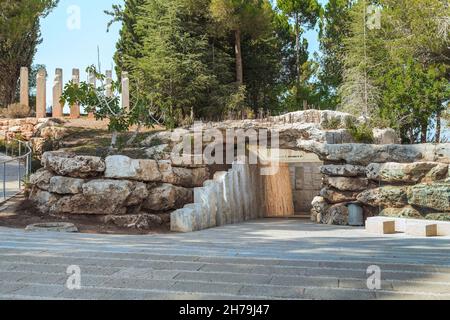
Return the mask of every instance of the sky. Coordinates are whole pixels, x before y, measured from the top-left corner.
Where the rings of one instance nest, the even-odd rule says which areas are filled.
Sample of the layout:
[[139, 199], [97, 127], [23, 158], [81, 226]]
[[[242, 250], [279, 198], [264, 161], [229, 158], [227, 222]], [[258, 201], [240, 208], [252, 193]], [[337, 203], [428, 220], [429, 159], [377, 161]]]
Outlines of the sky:
[[[60, 0], [58, 5], [41, 23], [41, 30], [43, 41], [39, 46], [35, 57], [34, 64], [45, 64], [48, 73], [47, 86], [47, 106], [52, 105], [52, 90], [55, 68], [63, 68], [64, 83], [71, 80], [72, 68], [80, 68], [80, 81], [87, 80], [85, 71], [86, 67], [93, 64], [97, 65], [98, 58], [97, 47], [99, 46], [101, 67], [103, 72], [107, 69], [111, 69], [116, 45], [119, 35], [120, 24], [115, 23], [107, 33], [107, 25], [111, 18], [102, 12], [111, 8], [113, 4], [121, 4], [124, 0]], [[67, 106], [65, 111], [69, 112]]]
[[[102, 72], [112, 67], [115, 48], [119, 35], [120, 24], [116, 23], [107, 33], [107, 24], [111, 18], [102, 12], [111, 8], [113, 4], [123, 4], [123, 0], [60, 0], [58, 5], [41, 23], [41, 29], [43, 40], [38, 49], [34, 64], [45, 64], [48, 73], [47, 88], [47, 105], [52, 106], [52, 87], [56, 68], [63, 68], [64, 83], [71, 79], [72, 68], [80, 68], [80, 81], [86, 80], [85, 68], [93, 64], [97, 65], [97, 46], [99, 47]], [[317, 31], [310, 31], [304, 34], [310, 45], [310, 52], [319, 51], [318, 36]], [[328, 0], [319, 0], [323, 5]], [[65, 112], [69, 111], [67, 106]]]

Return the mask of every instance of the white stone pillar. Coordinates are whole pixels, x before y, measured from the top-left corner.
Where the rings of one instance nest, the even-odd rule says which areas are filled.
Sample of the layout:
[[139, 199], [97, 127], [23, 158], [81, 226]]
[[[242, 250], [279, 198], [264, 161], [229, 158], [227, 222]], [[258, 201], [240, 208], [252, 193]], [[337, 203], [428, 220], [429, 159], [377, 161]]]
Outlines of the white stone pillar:
[[122, 77], [121, 81], [122, 87], [122, 108], [128, 112], [130, 111], [130, 104], [129, 81], [128, 72], [122, 72]]
[[63, 117], [63, 108], [64, 106], [60, 101], [63, 89], [63, 71], [60, 67], [55, 70], [55, 75], [53, 87], [53, 100], [52, 113], [52, 117], [58, 118]]
[[112, 72], [111, 70], [107, 70], [106, 72], [105, 87], [105, 93], [106, 97], [112, 97], [112, 84], [111, 86], [112, 80]]
[[[70, 106], [70, 118], [75, 119], [79, 118], [80, 116], [80, 107], [78, 103], [74, 103], [76, 104]], [[74, 68], [72, 71], [72, 81], [75, 85], [79, 85], [80, 77], [80, 73], [79, 69]]]
[[[94, 86], [95, 89], [96, 87], [96, 77], [94, 73], [90, 73], [89, 76], [89, 83]], [[95, 119], [95, 115], [94, 112], [89, 112], [88, 115], [88, 119]]]
[[20, 70], [20, 104], [29, 107], [29, 75], [28, 68], [23, 66]]
[[46, 70], [44, 69], [40, 69], [37, 74], [36, 79], [36, 117], [39, 118], [45, 118], [46, 116]]

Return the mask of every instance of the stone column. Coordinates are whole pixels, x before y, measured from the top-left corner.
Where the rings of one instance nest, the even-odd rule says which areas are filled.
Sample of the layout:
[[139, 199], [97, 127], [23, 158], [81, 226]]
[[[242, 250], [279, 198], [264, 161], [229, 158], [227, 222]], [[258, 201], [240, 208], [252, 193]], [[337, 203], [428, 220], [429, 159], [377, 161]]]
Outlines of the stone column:
[[122, 72], [122, 78], [121, 82], [122, 86], [122, 108], [128, 112], [130, 109], [130, 100], [129, 87], [129, 83], [128, 72]]
[[[96, 79], [95, 74], [91, 73], [89, 75], [89, 83], [94, 86], [95, 89], [96, 87]], [[89, 112], [88, 115], [88, 119], [95, 119], [95, 117], [94, 112]]]
[[[71, 119], [75, 119], [80, 117], [80, 107], [78, 103], [74, 103], [76, 104], [70, 106], [70, 117]], [[77, 85], [79, 85], [80, 77], [80, 73], [79, 69], [73, 69], [72, 72], [72, 82]]]
[[46, 116], [46, 70], [44, 69], [40, 69], [37, 74], [36, 79], [36, 117], [39, 118], [45, 118]]
[[111, 70], [107, 70], [106, 73], [106, 79], [105, 88], [106, 92], [105, 93], [106, 97], [112, 97], [112, 85], [111, 87], [112, 79], [112, 72]]
[[60, 103], [60, 99], [62, 94], [63, 88], [63, 70], [59, 68], [58, 67], [55, 71], [55, 75], [53, 89], [53, 99], [52, 116], [56, 118], [63, 117], [63, 110], [64, 104]]
[[23, 66], [20, 70], [20, 104], [29, 107], [29, 77], [28, 68]]

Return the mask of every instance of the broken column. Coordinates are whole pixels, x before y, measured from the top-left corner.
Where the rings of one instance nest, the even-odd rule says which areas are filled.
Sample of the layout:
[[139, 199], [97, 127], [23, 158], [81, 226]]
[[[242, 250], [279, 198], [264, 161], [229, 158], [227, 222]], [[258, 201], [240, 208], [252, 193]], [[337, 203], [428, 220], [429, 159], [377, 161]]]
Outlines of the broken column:
[[[80, 117], [80, 107], [78, 103], [74, 103], [74, 104], [70, 106], [70, 118], [75, 119]], [[80, 73], [79, 69], [73, 69], [72, 72], [72, 80], [73, 84], [79, 85], [80, 77]]]
[[[96, 87], [96, 78], [95, 74], [91, 72], [89, 75], [89, 84], [91, 84], [95, 89]], [[88, 119], [95, 119], [95, 117], [94, 112], [89, 112], [88, 115]]]
[[46, 114], [46, 70], [44, 69], [40, 69], [37, 74], [36, 79], [36, 117], [39, 118], [45, 118]]
[[128, 112], [130, 109], [130, 102], [129, 87], [129, 83], [128, 72], [122, 72], [122, 81], [121, 79], [122, 87], [122, 108]]
[[60, 101], [63, 89], [63, 70], [59, 68], [58, 67], [55, 71], [55, 75], [53, 89], [53, 99], [52, 116], [57, 118], [59, 117], [63, 117], [63, 108], [64, 106]]
[[22, 67], [20, 71], [20, 104], [29, 107], [29, 77], [28, 68], [26, 67]]

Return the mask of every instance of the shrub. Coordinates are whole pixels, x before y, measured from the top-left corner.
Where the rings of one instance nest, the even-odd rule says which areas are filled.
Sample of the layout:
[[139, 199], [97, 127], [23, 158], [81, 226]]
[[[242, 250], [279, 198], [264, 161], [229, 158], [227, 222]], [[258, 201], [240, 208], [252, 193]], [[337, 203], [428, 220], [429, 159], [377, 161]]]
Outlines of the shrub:
[[326, 130], [333, 130], [340, 129], [341, 127], [341, 119], [336, 117], [330, 119], [326, 118], [322, 123], [322, 128]]
[[16, 103], [8, 106], [8, 107], [1, 110], [1, 116], [5, 118], [25, 118], [31, 116], [31, 110], [28, 106], [20, 104], [21, 103]]
[[367, 122], [363, 123], [356, 123], [354, 119], [348, 118], [347, 117], [346, 122], [346, 127], [349, 131], [355, 141], [359, 143], [366, 143], [370, 144], [374, 142], [373, 129], [371, 125]]

